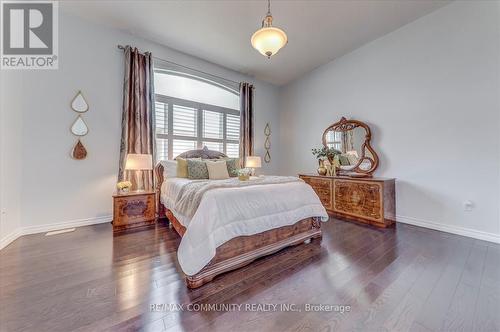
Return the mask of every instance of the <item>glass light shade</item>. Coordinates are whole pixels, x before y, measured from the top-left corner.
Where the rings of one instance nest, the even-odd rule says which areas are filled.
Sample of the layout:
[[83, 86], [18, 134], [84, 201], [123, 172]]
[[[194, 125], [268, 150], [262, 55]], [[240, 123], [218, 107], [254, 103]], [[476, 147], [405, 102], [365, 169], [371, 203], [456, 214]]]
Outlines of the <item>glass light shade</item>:
[[268, 26], [260, 29], [253, 34], [251, 38], [251, 43], [253, 47], [257, 50], [263, 55], [269, 58], [277, 53], [282, 48], [287, 44], [287, 37], [286, 33], [282, 30], [276, 27]]
[[128, 154], [127, 156], [125, 168], [127, 170], [150, 170], [153, 168], [152, 165], [152, 155], [148, 154]]
[[260, 156], [248, 156], [247, 158], [246, 156], [245, 167], [250, 168], [260, 168], [261, 166], [261, 160]]

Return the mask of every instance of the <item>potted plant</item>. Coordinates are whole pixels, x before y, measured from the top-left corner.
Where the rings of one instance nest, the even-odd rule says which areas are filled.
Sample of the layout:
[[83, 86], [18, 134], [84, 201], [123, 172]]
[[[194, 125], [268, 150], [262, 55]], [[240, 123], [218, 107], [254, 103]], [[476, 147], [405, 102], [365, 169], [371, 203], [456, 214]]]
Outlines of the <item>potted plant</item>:
[[117, 188], [119, 191], [119, 193], [127, 193], [129, 192], [131, 187], [132, 187], [132, 183], [129, 181], [122, 181], [117, 183]]
[[249, 168], [243, 168], [238, 170], [238, 177], [240, 181], [246, 181], [250, 179], [251, 171]]
[[336, 149], [323, 146], [322, 148], [313, 148], [312, 151], [313, 156], [315, 156], [318, 161], [319, 166], [317, 170], [318, 174], [323, 176], [327, 174], [327, 169], [324, 164], [324, 159], [328, 159], [333, 166], [334, 164], [334, 160], [336, 156], [341, 154], [341, 151], [337, 150]]

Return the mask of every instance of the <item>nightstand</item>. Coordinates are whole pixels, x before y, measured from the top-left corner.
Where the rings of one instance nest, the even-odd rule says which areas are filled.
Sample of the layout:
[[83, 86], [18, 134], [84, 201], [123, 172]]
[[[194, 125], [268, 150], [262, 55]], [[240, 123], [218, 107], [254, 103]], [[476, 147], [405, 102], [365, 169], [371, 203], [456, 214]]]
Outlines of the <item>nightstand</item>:
[[139, 227], [150, 225], [154, 224], [156, 219], [155, 216], [155, 211], [156, 193], [153, 191], [143, 191], [141, 192], [132, 192], [113, 195], [113, 231], [119, 231]]

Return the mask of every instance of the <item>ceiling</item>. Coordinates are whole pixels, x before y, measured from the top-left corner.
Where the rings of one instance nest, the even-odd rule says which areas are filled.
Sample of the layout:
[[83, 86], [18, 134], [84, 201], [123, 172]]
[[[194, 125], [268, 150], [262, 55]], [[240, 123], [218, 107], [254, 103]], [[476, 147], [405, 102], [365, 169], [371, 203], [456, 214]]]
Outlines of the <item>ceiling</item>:
[[284, 85], [317, 67], [345, 54], [449, 3], [442, 0], [346, 0], [327, 1], [301, 0], [275, 0], [271, 2], [271, 11], [274, 17], [273, 24], [285, 30], [288, 36], [289, 42], [278, 54], [269, 59], [259, 54], [250, 44], [250, 37], [260, 26], [267, 9], [267, 4], [265, 0], [222, 1], [218, 0], [183, 1], [64, 1], [61, 7], [68, 12], [124, 30], [136, 35], [170, 47], [183, 52], [277, 85]]

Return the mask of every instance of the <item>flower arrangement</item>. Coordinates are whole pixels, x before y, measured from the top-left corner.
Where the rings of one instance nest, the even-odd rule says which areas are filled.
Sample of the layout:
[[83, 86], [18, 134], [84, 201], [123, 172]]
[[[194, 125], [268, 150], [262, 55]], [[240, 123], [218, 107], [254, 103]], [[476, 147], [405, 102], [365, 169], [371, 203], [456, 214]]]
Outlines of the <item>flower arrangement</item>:
[[128, 192], [132, 186], [132, 183], [129, 181], [120, 181], [122, 182], [118, 182], [117, 185], [116, 185], [120, 192]]
[[332, 160], [338, 155], [342, 154], [342, 152], [333, 148], [331, 148], [323, 146], [322, 148], [313, 148], [312, 151], [313, 156], [315, 156], [317, 160], [323, 160], [325, 159]]
[[243, 168], [238, 170], [238, 177], [240, 181], [244, 181], [249, 180], [251, 172], [251, 169], [247, 168]]
[[326, 158], [335, 170], [336, 167], [335, 160], [339, 158], [337, 156], [341, 154], [341, 151], [331, 148], [323, 146], [322, 148], [313, 148], [312, 151], [313, 156], [315, 156], [318, 161], [319, 165], [318, 169], [317, 170], [318, 174], [323, 176], [328, 174], [332, 172], [331, 169], [329, 173], [327, 166], [325, 168], [324, 161]]

